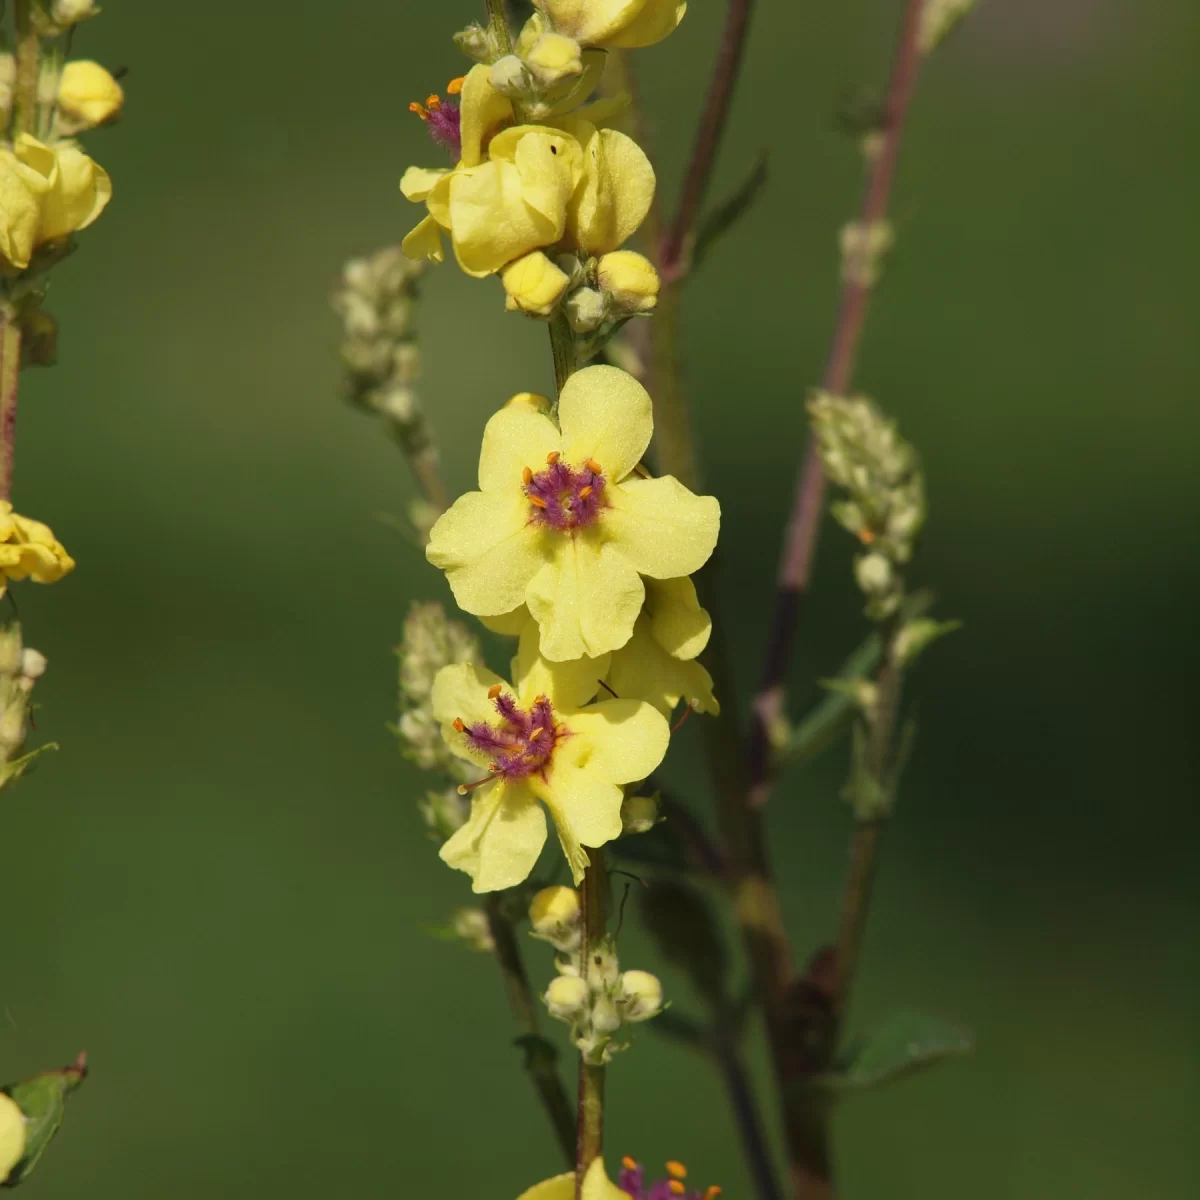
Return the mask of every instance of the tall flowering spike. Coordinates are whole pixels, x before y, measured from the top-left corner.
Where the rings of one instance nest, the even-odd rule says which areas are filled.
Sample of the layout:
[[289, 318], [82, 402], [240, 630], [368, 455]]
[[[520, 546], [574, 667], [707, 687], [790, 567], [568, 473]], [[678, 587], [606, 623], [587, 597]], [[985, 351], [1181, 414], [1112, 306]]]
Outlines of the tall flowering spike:
[[645, 598], [644, 578], [669, 580], [694, 572], [709, 558], [717, 539], [721, 513], [715, 498], [696, 496], [672, 477], [649, 479], [633, 473], [650, 441], [652, 424], [650, 397], [635, 379], [616, 368], [598, 365], [575, 373], [562, 388], [557, 427], [548, 415], [525, 404], [511, 404], [492, 417], [485, 431], [479, 466], [479, 490], [460, 497], [431, 529], [427, 559], [445, 571], [459, 607], [482, 617], [507, 614], [525, 604], [540, 629], [540, 653], [554, 662], [608, 654], [629, 642]]
[[546, 840], [546, 827], [541, 805], [548, 809], [575, 881], [580, 882], [589, 861], [584, 846], [599, 847], [621, 834], [622, 785], [647, 777], [663, 760], [669, 739], [668, 723], [651, 705], [635, 700], [604, 700], [590, 705], [609, 664], [606, 657], [553, 663], [538, 654], [536, 629], [521, 639], [511, 684], [476, 664], [445, 666], [433, 680], [432, 709], [450, 751], [478, 767], [478, 780], [459, 789], [474, 795], [470, 819], [441, 847], [442, 860], [471, 876], [476, 893], [515, 886], [529, 876]]

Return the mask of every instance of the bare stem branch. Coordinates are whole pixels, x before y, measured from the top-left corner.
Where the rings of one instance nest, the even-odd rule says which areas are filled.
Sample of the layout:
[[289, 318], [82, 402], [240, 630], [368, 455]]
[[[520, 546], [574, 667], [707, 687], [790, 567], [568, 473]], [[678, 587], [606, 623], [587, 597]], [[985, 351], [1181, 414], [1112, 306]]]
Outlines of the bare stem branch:
[[11, 498], [14, 467], [22, 334], [18, 317], [11, 311], [0, 310], [0, 499], [7, 500]]
[[[589, 1063], [581, 1054], [579, 1071], [576, 1144], [575, 1155], [576, 1179], [576, 1200], [581, 1200], [584, 1176], [592, 1161], [603, 1153], [605, 1066]], [[579, 891], [584, 931], [584, 939], [581, 954], [582, 975], [586, 982], [595, 949], [604, 940], [607, 924], [607, 878], [603, 849], [588, 850], [590, 862]]]

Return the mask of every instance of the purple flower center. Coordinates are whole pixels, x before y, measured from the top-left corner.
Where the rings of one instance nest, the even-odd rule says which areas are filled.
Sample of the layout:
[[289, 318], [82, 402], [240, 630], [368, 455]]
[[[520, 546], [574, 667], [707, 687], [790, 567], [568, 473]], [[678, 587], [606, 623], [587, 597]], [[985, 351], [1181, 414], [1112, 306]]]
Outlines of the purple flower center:
[[464, 82], [460, 79], [452, 81], [448, 86], [449, 96], [444, 102], [437, 94], [428, 96], [424, 104], [415, 101], [409, 105], [409, 110], [419, 116], [426, 124], [432, 140], [447, 150], [453, 162], [457, 163], [461, 157], [461, 120], [460, 103], [457, 97]]
[[704, 1192], [696, 1190], [688, 1190], [682, 1181], [687, 1172], [678, 1164], [668, 1164], [668, 1169], [674, 1168], [669, 1177], [656, 1181], [647, 1187], [643, 1165], [626, 1158], [618, 1178], [618, 1188], [634, 1200], [716, 1200], [722, 1190], [718, 1187], [711, 1187]]
[[477, 722], [463, 729], [471, 749], [490, 756], [490, 774], [507, 778], [524, 778], [535, 774], [543, 777], [558, 742], [570, 734], [565, 727], [556, 723], [552, 706], [546, 696], [538, 696], [528, 710], [523, 710], [512, 696], [500, 694], [492, 699], [500, 720], [496, 723]]
[[547, 467], [535, 474], [527, 468], [524, 478], [524, 491], [532, 507], [532, 519], [539, 524], [563, 532], [570, 532], [592, 525], [605, 507], [605, 480], [599, 464], [590, 459], [578, 468], [574, 468], [552, 455]]

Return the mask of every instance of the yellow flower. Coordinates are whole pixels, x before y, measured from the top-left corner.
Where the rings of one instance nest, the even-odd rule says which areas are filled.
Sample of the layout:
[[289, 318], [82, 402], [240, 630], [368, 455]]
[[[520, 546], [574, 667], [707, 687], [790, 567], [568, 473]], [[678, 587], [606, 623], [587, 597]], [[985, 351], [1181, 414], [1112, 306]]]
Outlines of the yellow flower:
[[19, 270], [27, 267], [34, 249], [47, 242], [63, 239], [93, 223], [112, 196], [111, 182], [105, 170], [70, 142], [60, 142], [51, 147], [24, 133], [17, 138], [13, 151], [0, 148], [0, 253]]
[[557, 427], [549, 416], [526, 403], [511, 404], [492, 417], [485, 430], [479, 465], [479, 491], [464, 494], [433, 526], [426, 556], [445, 572], [460, 608], [479, 616], [505, 615], [525, 603], [541, 629], [541, 652], [553, 661], [603, 655], [629, 641], [646, 594], [642, 578], [673, 579], [696, 571], [711, 554], [719, 531], [720, 509], [715, 498], [695, 496], [672, 477], [642, 478], [634, 472], [649, 443], [653, 426], [650, 397], [634, 378], [612, 366], [593, 366], [573, 374], [561, 390]]
[[67, 63], [63, 68], [59, 89], [58, 105], [61, 112], [71, 119], [72, 127], [79, 129], [98, 126], [118, 116], [124, 103], [124, 92], [117, 80], [101, 65], [91, 60], [75, 60]]
[[23, 1112], [13, 1099], [6, 1094], [0, 1092], [0, 1182], [6, 1180], [15, 1166], [19, 1163], [24, 1156], [26, 1144], [26, 1125]]
[[469, 873], [478, 894], [517, 885], [530, 875], [546, 839], [546, 825], [539, 801], [548, 808], [576, 884], [581, 880], [589, 860], [583, 846], [601, 846], [621, 834], [622, 785], [647, 777], [663, 760], [670, 736], [665, 718], [648, 704], [634, 700], [607, 700], [589, 705], [608, 666], [606, 659], [550, 663], [537, 652], [537, 631], [533, 626], [521, 640], [513, 666], [515, 686], [475, 664], [453, 664], [442, 669], [433, 681], [432, 706], [450, 750], [487, 772], [477, 787], [469, 820], [443, 845], [439, 855], [451, 866]]
[[[603, 1160], [597, 1157], [591, 1163], [585, 1175], [582, 1187], [582, 1200], [630, 1200], [629, 1195], [612, 1183], [607, 1176]], [[575, 1174], [571, 1172], [550, 1178], [525, 1191], [516, 1200], [575, 1200]]]
[[565, 80], [577, 78], [583, 73], [582, 49], [574, 39], [552, 32], [547, 32], [538, 37], [524, 57], [524, 61], [541, 85], [550, 87]]
[[507, 295], [506, 306], [510, 311], [522, 311], [531, 315], [544, 317], [549, 315], [564, 295], [570, 283], [570, 278], [541, 251], [534, 251], [516, 260], [503, 269], [501, 277]]
[[41, 583], [51, 583], [60, 579], [75, 567], [75, 562], [57, 540], [48, 526], [13, 512], [11, 503], [0, 500], [0, 596], [2, 596], [9, 580], [17, 581], [29, 578]]
[[547, 16], [556, 31], [574, 38], [584, 45], [631, 49], [648, 46], [662, 40], [676, 28], [685, 14], [688, 5], [680, 0], [535, 0], [536, 7]]

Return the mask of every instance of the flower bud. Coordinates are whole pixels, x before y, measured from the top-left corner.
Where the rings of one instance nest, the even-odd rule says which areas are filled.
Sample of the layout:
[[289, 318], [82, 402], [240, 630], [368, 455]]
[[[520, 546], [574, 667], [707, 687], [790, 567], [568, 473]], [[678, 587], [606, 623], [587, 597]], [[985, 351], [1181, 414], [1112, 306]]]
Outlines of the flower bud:
[[621, 977], [620, 1001], [624, 1018], [628, 1022], [636, 1022], [646, 1020], [655, 1016], [662, 1010], [663, 1002], [662, 986], [660, 980], [651, 973], [638, 970], [631, 970], [623, 973]]
[[608, 307], [604, 294], [596, 289], [584, 287], [572, 292], [566, 303], [566, 314], [572, 329], [578, 333], [588, 333], [593, 331], [606, 319]]
[[50, 18], [57, 26], [64, 27], [75, 24], [94, 15], [98, 11], [94, 0], [53, 0], [50, 10]]
[[20, 625], [15, 623], [0, 631], [0, 676], [13, 676], [20, 673], [23, 659], [23, 646]]
[[545, 87], [550, 87], [563, 81], [581, 75], [583, 69], [581, 48], [575, 40], [560, 34], [548, 32], [538, 38], [526, 56], [526, 64], [539, 84]]
[[648, 796], [629, 796], [624, 800], [621, 810], [622, 827], [625, 834], [634, 834], [647, 832], [655, 826], [659, 819], [659, 794]]
[[506, 308], [510, 311], [522, 311], [531, 316], [548, 317], [559, 302], [569, 286], [569, 277], [541, 251], [534, 251], [519, 258], [502, 270], [501, 279], [507, 295]]
[[609, 1037], [619, 1029], [622, 1022], [621, 1013], [612, 998], [605, 994], [598, 997], [593, 1005], [591, 1016], [591, 1025], [593, 1033], [602, 1037]]
[[533, 85], [530, 72], [520, 58], [512, 53], [497, 60], [491, 67], [490, 80], [493, 89], [503, 95], [515, 99], [521, 99], [531, 90]]
[[562, 886], [544, 888], [536, 893], [530, 905], [529, 918], [535, 935], [563, 951], [569, 951], [578, 947], [581, 939], [581, 909], [577, 893], [573, 888]]
[[120, 114], [124, 100], [124, 91], [111, 73], [98, 63], [88, 60], [69, 61], [63, 68], [58, 95], [59, 111], [69, 119], [74, 130], [96, 127], [114, 119]]
[[597, 269], [597, 279], [601, 288], [608, 296], [615, 310], [623, 315], [647, 312], [656, 307], [659, 290], [659, 277], [653, 264], [642, 255], [632, 251], [613, 251], [601, 257]]
[[12, 1170], [24, 1156], [26, 1145], [26, 1124], [24, 1114], [16, 1102], [8, 1094], [0, 1093], [0, 1183], [8, 1178]]
[[860, 588], [870, 595], [882, 594], [888, 590], [893, 580], [892, 564], [882, 554], [871, 553], [857, 557], [854, 565], [855, 577]]
[[461, 908], [454, 911], [452, 918], [452, 926], [456, 935], [467, 943], [474, 950], [489, 952], [495, 948], [486, 912], [479, 908]]
[[22, 676], [31, 680], [39, 678], [45, 673], [47, 662], [46, 656], [32, 648], [25, 648], [22, 653], [20, 667], [20, 672]]
[[544, 1001], [551, 1015], [565, 1021], [573, 1021], [586, 1010], [589, 999], [589, 992], [586, 983], [577, 976], [557, 976], [549, 985], [544, 997]]
[[496, 52], [490, 30], [477, 23], [473, 23], [453, 35], [453, 40], [460, 50], [477, 62], [485, 63], [494, 58]]

